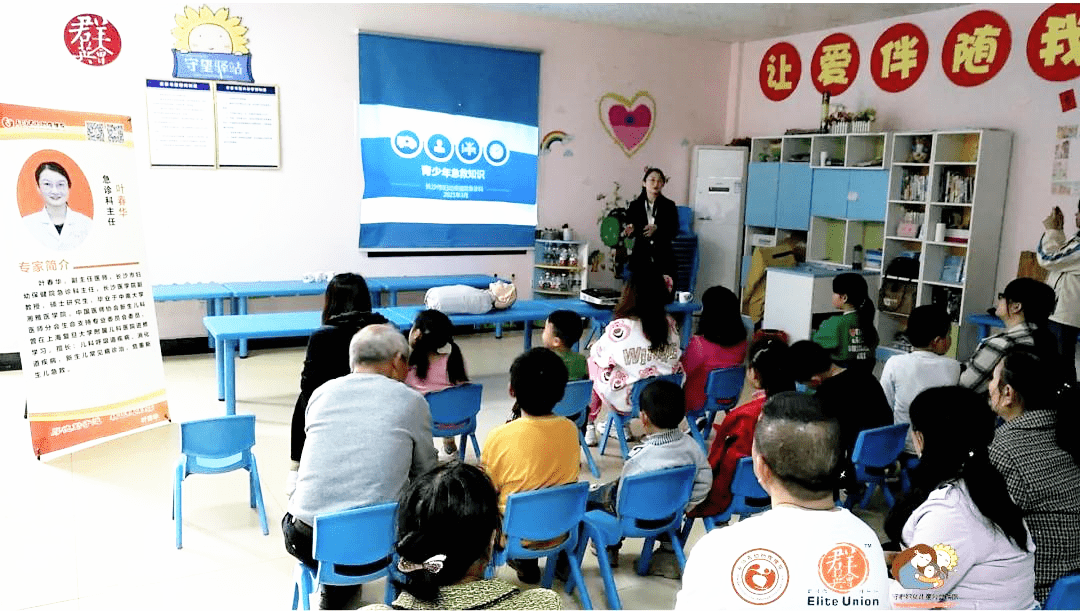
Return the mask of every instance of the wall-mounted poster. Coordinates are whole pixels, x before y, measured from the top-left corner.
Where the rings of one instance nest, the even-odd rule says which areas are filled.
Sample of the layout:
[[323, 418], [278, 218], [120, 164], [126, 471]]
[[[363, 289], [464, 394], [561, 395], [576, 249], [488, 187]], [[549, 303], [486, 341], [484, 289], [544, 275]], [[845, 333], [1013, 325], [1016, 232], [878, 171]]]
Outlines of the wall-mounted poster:
[[358, 119], [364, 188], [360, 212], [359, 246], [366, 249], [475, 248], [527, 247], [535, 243], [537, 162], [539, 150], [539, 53], [360, 33], [359, 38], [360, 80]]
[[1080, 195], [1080, 142], [1078, 142], [1078, 125], [1065, 125], [1057, 128], [1052, 170], [1051, 192], [1055, 195], [1075, 196]]
[[216, 117], [219, 167], [239, 167], [276, 168], [280, 166], [280, 136], [277, 88], [272, 86], [215, 83]]
[[[67, 452], [148, 427], [167, 424], [168, 408], [151, 285], [144, 263], [144, 247], [130, 117], [66, 111], [0, 104], [0, 190], [15, 196], [12, 202], [0, 208], [0, 285], [6, 293], [2, 321], [18, 337], [33, 452], [40, 457]], [[15, 404], [23, 397], [8, 397]]]
[[216, 162], [214, 94], [209, 83], [153, 79], [146, 79], [147, 118], [150, 164], [156, 166], [214, 167]]

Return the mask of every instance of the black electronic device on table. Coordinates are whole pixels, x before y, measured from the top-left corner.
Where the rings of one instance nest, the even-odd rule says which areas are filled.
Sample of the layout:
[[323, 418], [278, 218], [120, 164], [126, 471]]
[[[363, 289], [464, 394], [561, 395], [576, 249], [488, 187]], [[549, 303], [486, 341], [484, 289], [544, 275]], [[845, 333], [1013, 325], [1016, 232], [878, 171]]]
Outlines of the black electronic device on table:
[[582, 301], [599, 307], [614, 308], [617, 304], [621, 295], [621, 291], [605, 288], [587, 288], [581, 290], [579, 296]]

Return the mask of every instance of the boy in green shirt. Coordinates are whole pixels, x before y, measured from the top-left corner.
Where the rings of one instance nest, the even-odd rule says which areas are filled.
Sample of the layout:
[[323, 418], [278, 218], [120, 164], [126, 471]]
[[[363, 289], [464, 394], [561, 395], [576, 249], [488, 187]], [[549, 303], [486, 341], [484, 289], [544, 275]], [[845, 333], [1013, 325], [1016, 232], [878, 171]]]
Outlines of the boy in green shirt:
[[561, 357], [567, 368], [569, 381], [585, 379], [588, 375], [586, 356], [571, 349], [581, 338], [583, 331], [582, 319], [577, 313], [567, 310], [556, 310], [550, 314], [546, 321], [542, 335], [542, 342], [543, 346], [552, 350]]

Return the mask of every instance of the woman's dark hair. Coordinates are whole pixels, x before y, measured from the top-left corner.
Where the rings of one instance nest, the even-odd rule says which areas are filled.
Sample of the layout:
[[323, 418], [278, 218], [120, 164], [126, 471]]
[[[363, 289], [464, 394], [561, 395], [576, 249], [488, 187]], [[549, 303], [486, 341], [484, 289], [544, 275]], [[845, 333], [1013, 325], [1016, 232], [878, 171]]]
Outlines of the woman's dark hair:
[[856, 311], [858, 327], [861, 332], [864, 343], [868, 346], [872, 355], [879, 342], [878, 334], [874, 325], [875, 306], [873, 300], [869, 297], [867, 284], [862, 275], [850, 272], [837, 275], [832, 281], [832, 289], [835, 294], [846, 296], [848, 304], [852, 305]]
[[1024, 411], [1047, 410], [1055, 412], [1056, 420], [1056, 439], [1058, 446], [1069, 454], [1076, 464], [1080, 465], [1080, 437], [1075, 433], [1080, 427], [1080, 414], [1076, 408], [1077, 404], [1075, 390], [1072, 385], [1064, 385], [1048, 367], [1047, 363], [1028, 347], [1018, 346], [1009, 350], [1002, 361], [1001, 384], [1010, 386], [1020, 398]]
[[[652, 167], [646, 167], [645, 171], [643, 175], [642, 182], [646, 181], [652, 173], [657, 173], [665, 185], [668, 181], [668, 178], [660, 168]], [[644, 184], [637, 199], [645, 201], [647, 194]]]
[[409, 358], [409, 365], [416, 367], [416, 375], [422, 380], [426, 380], [430, 361], [430, 355], [449, 343], [451, 350], [447, 363], [448, 380], [452, 384], [460, 384], [469, 381], [466, 372], [462, 353], [453, 339], [453, 326], [448, 316], [437, 310], [428, 309], [419, 312], [412, 326], [420, 331]]
[[774, 337], [764, 337], [754, 341], [749, 350], [749, 367], [757, 372], [759, 382], [767, 397], [786, 391], [795, 391], [795, 383], [790, 368], [788, 344]]
[[1057, 298], [1053, 288], [1043, 282], [1030, 278], [1016, 278], [1008, 283], [1001, 294], [1008, 303], [1019, 303], [1026, 323], [1034, 325], [1035, 329], [1032, 333], [1033, 349], [1041, 357], [1054, 366], [1055, 371], [1064, 366], [1075, 367], [1072, 359], [1060, 359], [1056, 340], [1047, 325], [1049, 317], [1055, 309]]
[[1028, 537], [1021, 512], [1009, 495], [1004, 478], [988, 459], [988, 446], [993, 436], [995, 420], [993, 412], [987, 408], [985, 399], [974, 390], [958, 386], [932, 387], [920, 393], [910, 404], [911, 429], [923, 435], [924, 448], [918, 465], [912, 472], [912, 491], [898, 502], [887, 515], [884, 526], [885, 532], [893, 541], [901, 542], [904, 524], [919, 505], [926, 501], [930, 493], [941, 484], [963, 480], [974, 504], [988, 521], [1021, 549], [1028, 550]]
[[703, 310], [698, 320], [697, 334], [703, 337], [710, 342], [725, 347], [733, 347], [746, 340], [747, 332], [741, 315], [739, 299], [732, 291], [722, 286], [714, 286], [707, 289], [702, 297]]
[[371, 299], [367, 284], [363, 277], [358, 274], [350, 273], [342, 273], [334, 276], [328, 284], [324, 297], [324, 305], [322, 313], [322, 324], [328, 324], [331, 318], [349, 312], [371, 312]]
[[71, 180], [68, 173], [60, 164], [50, 161], [39, 164], [35, 171], [35, 183], [39, 182], [41, 173], [46, 169], [51, 170], [60, 174], [68, 181], [69, 187], [71, 184]]
[[634, 271], [624, 285], [620, 299], [613, 312], [613, 319], [635, 317], [640, 320], [645, 336], [649, 340], [651, 350], [662, 349], [668, 342], [669, 325], [665, 307], [669, 295], [666, 284], [661, 274], [653, 266], [643, 266]]
[[498, 496], [489, 478], [477, 467], [456, 460], [441, 464], [412, 481], [400, 496], [397, 517], [396, 553], [406, 561], [420, 565], [433, 556], [445, 555], [442, 569], [435, 574], [423, 568], [403, 574], [404, 580], [395, 585], [421, 601], [432, 602], [438, 598], [439, 588], [457, 583], [463, 579], [471, 566], [478, 562], [486, 562], [490, 553], [493, 537], [497, 543], [501, 537], [501, 520], [498, 508]]

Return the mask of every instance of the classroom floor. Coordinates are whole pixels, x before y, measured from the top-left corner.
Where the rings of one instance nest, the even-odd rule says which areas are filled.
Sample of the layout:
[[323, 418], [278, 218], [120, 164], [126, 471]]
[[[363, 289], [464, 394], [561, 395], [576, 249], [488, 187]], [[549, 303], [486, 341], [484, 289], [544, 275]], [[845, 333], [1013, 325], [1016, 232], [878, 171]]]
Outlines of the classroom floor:
[[[213, 476], [191, 476], [184, 482], [184, 549], [176, 550], [171, 512], [172, 474], [179, 451], [178, 422], [221, 414], [225, 407], [217, 400], [213, 355], [166, 357], [164, 364], [172, 423], [48, 461], [33, 458], [27, 421], [22, 418], [22, 371], [0, 372], [0, 396], [7, 398], [7, 424], [0, 429], [0, 460], [12, 480], [4, 502], [11, 563], [5, 571], [5, 608], [57, 611], [160, 608], [289, 608], [295, 560], [285, 552], [279, 523], [288, 503], [283, 489], [288, 462], [289, 427], [304, 355], [303, 348], [255, 350], [237, 365], [237, 412], [256, 414], [257, 458], [271, 535], [262, 536], [256, 514], [247, 504], [245, 471]], [[486, 333], [459, 338], [472, 380], [484, 385], [484, 407], [479, 418], [478, 437], [481, 443], [489, 430], [505, 421], [511, 403], [507, 393], [509, 364], [522, 348], [521, 331], [506, 333], [501, 341]], [[641, 548], [638, 540], [625, 544], [615, 576], [624, 609], [672, 609], [680, 581], [657, 576], [639, 577], [632, 568]], [[595, 607], [606, 608], [596, 558], [586, 553], [583, 571]], [[622, 465], [614, 439], [605, 456], [597, 458], [602, 482], [617, 478]], [[859, 514], [880, 532], [884, 502], [877, 496], [869, 511]], [[383, 580], [364, 587], [364, 602], [382, 601]], [[581, 609], [578, 598], [566, 595], [556, 581], [565, 609]], [[687, 546], [688, 554], [704, 530], [698, 522]], [[497, 576], [516, 583], [515, 573], [504, 565]], [[594, 481], [583, 461], [582, 480]], [[466, 461], [476, 462], [470, 448]]]

